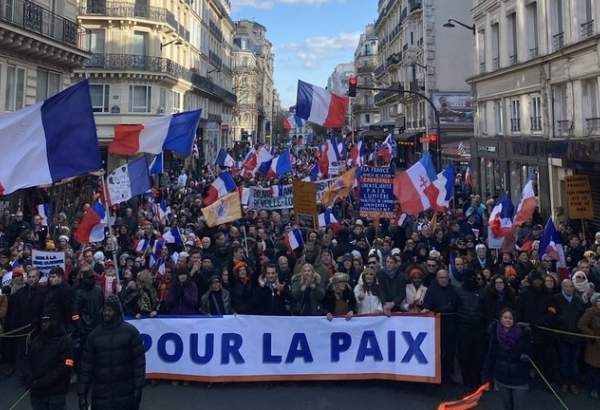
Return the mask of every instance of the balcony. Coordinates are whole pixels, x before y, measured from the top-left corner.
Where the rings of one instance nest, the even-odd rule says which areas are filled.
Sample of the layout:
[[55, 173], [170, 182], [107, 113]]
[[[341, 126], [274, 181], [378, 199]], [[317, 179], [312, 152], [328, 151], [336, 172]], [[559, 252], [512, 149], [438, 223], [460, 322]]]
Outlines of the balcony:
[[401, 63], [402, 57], [402, 53], [394, 53], [387, 57], [386, 62], [387, 66], [388, 66]]
[[362, 74], [374, 72], [376, 69], [375, 65], [371, 64], [362, 64], [358, 66], [357, 65], [357, 70], [356, 70], [358, 74]]
[[492, 61], [492, 66], [494, 70], [498, 69], [500, 66], [500, 60], [499, 56], [495, 57], [494, 57]]
[[531, 118], [530, 116], [531, 126], [531, 131], [541, 131], [542, 129], [542, 120], [541, 116], [532, 116]]
[[570, 134], [572, 129], [572, 122], [569, 120], [560, 120], [556, 121], [556, 129], [557, 133], [561, 136], [566, 136]]
[[529, 49], [529, 56], [530, 58], [534, 58], [537, 57], [539, 52], [537, 47]]
[[588, 135], [599, 135], [600, 133], [600, 118], [598, 117], [595, 117], [591, 118], [587, 118], [586, 121], [586, 126], [588, 133]]
[[165, 23], [178, 30], [178, 23], [173, 13], [166, 9], [161, 7], [152, 7], [144, 3], [109, 2], [101, 1], [89, 1], [86, 5], [82, 5], [79, 11], [80, 15], [89, 16], [102, 16], [128, 18], [134, 18], [145, 19]]
[[552, 36], [553, 48], [554, 52], [564, 47], [564, 32], [562, 32]]
[[594, 20], [591, 20], [580, 25], [580, 34], [582, 39], [584, 39], [590, 37], [594, 34]]
[[520, 118], [511, 118], [510, 123], [511, 121], [511, 132], [516, 133], [520, 132], [521, 128], [520, 122]]
[[378, 77], [384, 74], [386, 70], [385, 64], [383, 64], [376, 68], [376, 69], [374, 73], [376, 77]]
[[87, 69], [126, 70], [124, 71], [142, 71], [152, 73], [158, 73], [170, 75], [176, 78], [182, 78], [184, 74], [189, 72], [180, 65], [169, 59], [158, 57], [142, 55], [124, 54], [93, 54], [89, 61], [83, 66]]
[[29, 32], [34, 33], [71, 47], [79, 48], [80, 40], [79, 25], [74, 21], [67, 19], [44, 8], [38, 4], [27, 0], [0, 0], [0, 22], [4, 22], [18, 27]]
[[[395, 91], [381, 91], [374, 95], [374, 101], [375, 105], [381, 104], [383, 101], [393, 96], [400, 95]], [[403, 84], [401, 83], [395, 83], [390, 86], [386, 88], [390, 89], [404, 89]]]

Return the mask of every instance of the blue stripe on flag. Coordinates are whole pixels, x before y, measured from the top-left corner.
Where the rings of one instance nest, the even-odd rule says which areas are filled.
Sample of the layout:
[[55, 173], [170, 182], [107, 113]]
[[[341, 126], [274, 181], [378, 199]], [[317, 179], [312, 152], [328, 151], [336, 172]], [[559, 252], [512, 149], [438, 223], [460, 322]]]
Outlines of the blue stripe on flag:
[[177, 153], [181, 155], [188, 156], [192, 154], [193, 144], [200, 119], [201, 110], [196, 110], [173, 114], [171, 119], [166, 139], [163, 145], [163, 150], [169, 150]]

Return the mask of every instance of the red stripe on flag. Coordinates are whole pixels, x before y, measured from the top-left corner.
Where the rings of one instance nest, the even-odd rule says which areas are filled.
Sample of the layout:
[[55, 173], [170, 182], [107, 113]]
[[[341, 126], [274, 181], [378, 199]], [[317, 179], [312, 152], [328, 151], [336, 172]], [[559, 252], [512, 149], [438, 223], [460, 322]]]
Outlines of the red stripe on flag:
[[344, 127], [345, 123], [345, 117], [348, 110], [349, 102], [349, 98], [332, 94], [327, 117], [323, 126], [327, 128], [340, 128]]
[[393, 186], [393, 190], [401, 208], [401, 212], [415, 216], [424, 211], [420, 196], [407, 173], [403, 172], [394, 178]]
[[109, 153], [119, 155], [133, 155], [139, 152], [139, 142], [140, 134], [144, 126], [140, 124], [136, 125], [114, 125], [115, 136], [113, 141], [108, 148]]

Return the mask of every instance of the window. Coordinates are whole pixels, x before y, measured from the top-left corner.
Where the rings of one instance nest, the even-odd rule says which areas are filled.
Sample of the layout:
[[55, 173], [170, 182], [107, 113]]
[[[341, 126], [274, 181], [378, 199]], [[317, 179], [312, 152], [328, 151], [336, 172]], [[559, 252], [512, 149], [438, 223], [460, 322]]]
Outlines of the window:
[[496, 23], [491, 25], [492, 37], [492, 55], [493, 69], [499, 68], [500, 64], [500, 38], [499, 25], [500, 24]]
[[541, 96], [531, 96], [531, 131], [541, 131], [542, 129], [541, 103]]
[[486, 134], [488, 133], [487, 124], [487, 109], [486, 104], [485, 102], [478, 105], [478, 122], [480, 134]]
[[567, 88], [566, 84], [561, 84], [553, 87], [554, 118], [556, 129], [556, 134], [561, 135], [568, 134], [571, 129], [571, 122], [569, 118]]
[[514, 64], [517, 63], [518, 59], [517, 28], [517, 20], [516, 13], [514, 12], [507, 16], [508, 30], [508, 47], [509, 51], [508, 54], [510, 64]]
[[42, 101], [52, 96], [60, 91], [60, 74], [55, 72], [49, 71], [38, 67], [37, 72], [36, 99], [38, 101]]
[[600, 130], [600, 120], [598, 110], [598, 91], [597, 78], [587, 80], [582, 81], [583, 101], [584, 118], [586, 122], [586, 126], [589, 132]]
[[520, 101], [521, 100], [515, 99], [511, 101], [511, 132], [515, 133], [516, 132], [520, 132]]
[[365, 114], [365, 123], [368, 124], [370, 123], [370, 114]]
[[563, 10], [563, 0], [554, 0], [552, 3], [551, 13], [552, 25], [551, 34], [552, 32], [552, 42], [553, 50], [558, 50], [564, 46], [564, 33]]
[[109, 111], [110, 84], [90, 84], [90, 91], [93, 111], [99, 113], [108, 113]]
[[498, 100], [494, 102], [495, 125], [496, 127], [496, 133], [500, 135], [504, 134], [504, 109], [503, 105], [502, 100]]
[[584, 39], [594, 34], [594, 22], [592, 6], [592, 0], [579, 0], [577, 7], [578, 7], [578, 14], [582, 23], [580, 25], [580, 38]]
[[147, 41], [148, 33], [144, 32], [134, 31], [133, 40], [133, 45], [132, 54], [137, 55], [142, 55], [142, 56], [147, 54]]
[[96, 54], [103, 54], [105, 51], [105, 30], [99, 29], [94, 30], [90, 30], [89, 35], [89, 44], [90, 52]]
[[129, 112], [145, 113], [150, 112], [151, 98], [151, 86], [131, 85], [129, 87]]
[[538, 25], [538, 15], [537, 2], [532, 2], [527, 7], [527, 24], [529, 57], [532, 58], [536, 57], [539, 53], [538, 46], [539, 48]]
[[182, 111], [181, 106], [181, 93], [177, 92], [173, 92], [173, 112], [180, 112]]
[[486, 31], [482, 30], [478, 32], [478, 40], [477, 44], [479, 57], [479, 61], [480, 73], [484, 73], [486, 70], [486, 51], [485, 36], [485, 32]]
[[24, 104], [25, 73], [25, 68], [12, 65], [7, 65], [5, 96], [5, 111], [14, 111], [23, 108]]

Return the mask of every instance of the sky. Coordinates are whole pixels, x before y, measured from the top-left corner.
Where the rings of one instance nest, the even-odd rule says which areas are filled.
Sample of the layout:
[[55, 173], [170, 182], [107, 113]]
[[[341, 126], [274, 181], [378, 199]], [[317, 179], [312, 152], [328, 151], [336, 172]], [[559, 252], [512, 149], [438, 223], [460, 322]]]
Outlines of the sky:
[[253, 20], [267, 27], [267, 38], [272, 42], [275, 56], [274, 67], [275, 86], [279, 93], [282, 101], [282, 107], [286, 109], [295, 104], [297, 83], [298, 79], [323, 87], [327, 86], [327, 80], [337, 64], [352, 62], [355, 49], [360, 36], [367, 24], [374, 22], [377, 16], [377, 0], [232, 0], [232, 20], [244, 19]]

